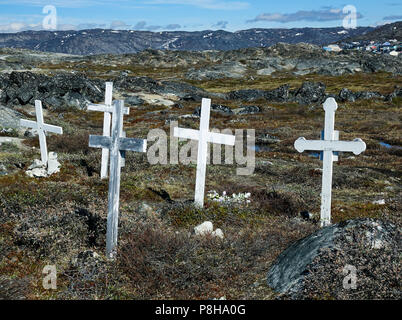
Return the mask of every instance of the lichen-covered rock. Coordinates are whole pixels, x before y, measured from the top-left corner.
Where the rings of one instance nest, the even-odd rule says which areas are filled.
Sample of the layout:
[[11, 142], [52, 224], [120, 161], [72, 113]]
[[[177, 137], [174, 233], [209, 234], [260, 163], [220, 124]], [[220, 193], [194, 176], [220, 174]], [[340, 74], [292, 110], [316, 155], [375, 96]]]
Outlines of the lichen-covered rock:
[[60, 73], [53, 77], [46, 76], [46, 75], [29, 72], [12, 72], [9, 74], [4, 74], [0, 76], [0, 89], [2, 93], [0, 97], [0, 102], [12, 106], [19, 105], [23, 106], [29, 104], [33, 105], [35, 100], [41, 100], [45, 107], [49, 107], [56, 110], [62, 107], [68, 107], [84, 109], [89, 101], [95, 102], [102, 101], [104, 93], [102, 87], [104, 84], [99, 80], [89, 80], [86, 76], [78, 74], [68, 74]]
[[232, 110], [234, 114], [240, 115], [245, 114], [253, 114], [258, 113], [262, 110], [257, 106], [242, 106], [242, 107]]
[[[270, 269], [267, 276], [268, 285], [278, 292], [282, 293], [284, 297], [295, 299], [332, 298], [339, 299], [401, 299], [400, 263], [401, 245], [401, 230], [394, 224], [379, 220], [369, 219], [357, 219], [343, 222], [326, 227], [295, 243], [282, 252]], [[356, 268], [357, 283], [355, 289], [345, 289], [343, 283], [345, 276], [343, 270], [347, 264]]]
[[190, 80], [212, 80], [228, 78], [233, 78], [238, 79], [244, 77], [247, 70], [247, 67], [241, 63], [237, 62], [226, 62], [219, 65], [212, 66], [207, 68], [195, 70], [191, 70], [187, 73], [186, 78]]
[[325, 90], [326, 92], [326, 85], [320, 82], [317, 83], [313, 82], [304, 82], [300, 88], [296, 91], [295, 95], [295, 99], [298, 103], [308, 105], [306, 104], [316, 103], [316, 104], [324, 102], [327, 96]]
[[[224, 105], [216, 104], [211, 104], [211, 111], [218, 112], [223, 114], [227, 114], [229, 115], [233, 114], [233, 111], [228, 107]], [[197, 107], [194, 112], [193, 114], [197, 116], [200, 116], [201, 114], [201, 107]]]

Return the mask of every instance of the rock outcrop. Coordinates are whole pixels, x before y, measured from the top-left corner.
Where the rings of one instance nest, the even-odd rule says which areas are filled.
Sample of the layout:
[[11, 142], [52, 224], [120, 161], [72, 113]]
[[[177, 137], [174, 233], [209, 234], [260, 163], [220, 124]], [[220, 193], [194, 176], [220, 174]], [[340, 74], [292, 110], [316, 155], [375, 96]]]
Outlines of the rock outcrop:
[[[401, 241], [401, 230], [395, 224], [373, 219], [357, 219], [343, 222], [326, 227], [295, 243], [282, 252], [270, 269], [267, 276], [268, 285], [288, 298], [299, 299], [325, 298], [346, 299], [359, 299], [392, 298], [401, 299], [399, 271], [400, 267]], [[348, 264], [356, 268], [357, 278], [356, 289], [346, 289], [343, 284], [346, 275], [343, 270]]]
[[51, 77], [31, 72], [13, 72], [9, 74], [2, 74], [0, 77], [0, 103], [9, 105], [9, 106], [33, 104], [36, 99], [41, 100], [45, 107], [49, 107], [56, 110], [63, 107], [71, 107], [80, 109], [84, 109], [88, 102], [92, 102], [101, 101], [104, 97], [103, 89], [104, 83], [98, 80], [91, 80], [83, 75], [75, 74], [58, 74], [53, 77]]
[[227, 78], [231, 78], [238, 79], [243, 78], [248, 68], [245, 65], [238, 62], [227, 62], [222, 64], [205, 68], [206, 69], [191, 70], [186, 74], [186, 78], [190, 80], [213, 80]]

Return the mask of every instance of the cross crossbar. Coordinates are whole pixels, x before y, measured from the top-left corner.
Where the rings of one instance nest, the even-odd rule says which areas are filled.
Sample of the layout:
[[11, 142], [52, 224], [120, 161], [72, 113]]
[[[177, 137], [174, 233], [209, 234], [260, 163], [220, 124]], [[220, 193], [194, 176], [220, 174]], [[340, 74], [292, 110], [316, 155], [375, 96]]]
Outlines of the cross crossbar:
[[40, 145], [41, 157], [42, 163], [47, 164], [48, 160], [48, 155], [46, 139], [46, 132], [49, 132], [59, 134], [63, 134], [62, 128], [57, 126], [46, 124], [44, 123], [43, 112], [42, 104], [40, 100], [35, 100], [35, 104], [36, 122], [30, 120], [20, 119], [20, 126], [25, 127], [31, 128], [37, 131], [39, 139]]
[[330, 151], [337, 152], [335, 151], [341, 152], [339, 151], [346, 152], [353, 152], [356, 156], [365, 151], [366, 147], [365, 143], [360, 139], [358, 138], [352, 141], [336, 141], [314, 140], [306, 140], [303, 136], [296, 141], [294, 146], [299, 153], [303, 152], [307, 150], [310, 151]]
[[[222, 144], [234, 146], [235, 142], [235, 136], [226, 134], [215, 133], [211, 132], [207, 132], [206, 137], [207, 142], [213, 143], [216, 144]], [[174, 130], [174, 136], [179, 138], [186, 139], [197, 140], [198, 142], [200, 135], [200, 131], [192, 129], [188, 129], [175, 127]]]

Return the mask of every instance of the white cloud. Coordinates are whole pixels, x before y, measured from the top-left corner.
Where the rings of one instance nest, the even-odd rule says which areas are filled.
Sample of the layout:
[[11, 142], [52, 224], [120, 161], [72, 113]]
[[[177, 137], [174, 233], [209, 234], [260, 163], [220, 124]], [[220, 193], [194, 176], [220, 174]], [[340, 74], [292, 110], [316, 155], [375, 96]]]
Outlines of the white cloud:
[[[180, 24], [169, 24], [165, 26], [159, 25], [148, 25], [146, 21], [141, 21], [133, 26], [129, 25], [122, 21], [117, 20], [110, 23], [110, 29], [119, 30], [143, 30], [147, 31], [166, 30], [175, 30], [183, 28]], [[0, 25], [0, 33], [13, 33], [31, 30], [32, 31], [37, 31], [44, 30], [42, 24], [28, 23], [19, 21], [6, 24]], [[56, 31], [79, 30], [102, 28], [102, 29], [109, 28], [109, 24], [86, 23], [81, 24], [58, 24]]]
[[165, 26], [157, 25], [148, 25], [146, 21], [139, 21], [138, 23], [133, 26], [132, 27], [133, 30], [144, 30], [148, 31], [165, 30], [176, 30], [181, 28], [183, 27], [179, 24], [169, 24]]
[[[0, 33], [13, 33], [25, 31], [39, 31], [44, 30], [42, 23], [38, 24], [33, 23], [17, 22], [12, 22], [12, 23], [0, 25]], [[56, 31], [79, 30], [99, 28], [104, 28], [107, 26], [104, 24], [80, 24], [76, 25], [70, 24], [58, 24]]]
[[127, 29], [130, 28], [130, 25], [127, 25], [125, 22], [117, 20], [116, 21], [112, 21], [110, 25], [110, 29], [119, 30], [123, 29]]
[[24, 23], [18, 22], [14, 22], [9, 24], [0, 25], [0, 32], [18, 32], [23, 30], [26, 26]]
[[181, 28], [181, 25], [179, 24], [170, 24], [166, 26], [165, 29], [168, 30], [176, 30]]
[[[259, 15], [254, 19], [246, 22], [256, 22], [261, 21], [276, 22], [285, 23], [299, 21], [316, 21], [320, 22], [329, 21], [342, 20], [346, 16], [341, 10], [335, 9], [325, 9], [321, 10], [299, 11], [292, 13], [284, 13], [286, 14], [278, 13], [264, 13]], [[357, 18], [359, 19], [363, 17], [360, 13], [357, 13]]]
[[42, 24], [29, 24], [22, 22], [12, 22], [8, 24], [4, 24], [0, 25], [0, 33], [13, 33], [25, 31], [29, 30], [33, 30], [37, 31], [39, 30], [43, 30]]

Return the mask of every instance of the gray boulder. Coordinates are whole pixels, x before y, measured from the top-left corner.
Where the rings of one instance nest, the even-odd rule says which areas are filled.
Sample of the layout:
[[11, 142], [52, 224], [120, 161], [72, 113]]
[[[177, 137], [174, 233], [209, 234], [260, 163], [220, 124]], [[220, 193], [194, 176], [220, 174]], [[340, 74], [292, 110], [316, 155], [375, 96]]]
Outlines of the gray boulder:
[[[211, 111], [218, 112], [224, 114], [230, 115], [234, 113], [233, 112], [229, 107], [223, 105], [217, 104], [211, 104]], [[201, 107], [197, 107], [194, 112], [193, 115], [198, 116], [198, 118], [201, 114]]]
[[233, 112], [234, 114], [238, 115], [253, 114], [261, 112], [261, 111], [260, 107], [256, 106], [242, 106], [242, 107], [234, 109]]
[[319, 104], [324, 102], [327, 96], [326, 93], [326, 85], [320, 82], [304, 82], [300, 88], [295, 92], [295, 101], [299, 103], [300, 104], [308, 105], [309, 104]]
[[195, 70], [191, 70], [186, 74], [186, 78], [190, 80], [214, 80], [218, 79], [231, 78], [238, 79], [243, 78], [247, 70], [246, 66], [239, 62], [226, 62], [219, 65], [215, 65], [207, 68]]
[[226, 96], [226, 99], [233, 100], [239, 100], [249, 102], [255, 101], [261, 99], [267, 100], [271, 102], [285, 102], [289, 101], [290, 96], [289, 85], [285, 84], [273, 90], [268, 90], [248, 89], [238, 90], [229, 92]]
[[262, 90], [254, 89], [243, 89], [241, 90], [232, 91], [228, 93], [227, 94], [226, 99], [231, 100], [238, 100], [251, 102], [260, 99], [265, 99], [266, 95], [266, 91]]
[[13, 128], [15, 129], [20, 128], [20, 119], [24, 117], [23, 116], [22, 114], [10, 108], [4, 107], [5, 106], [0, 106], [0, 127], [5, 128]]
[[[321, 295], [329, 295], [338, 299], [347, 298], [351, 293], [356, 298], [362, 298], [373, 297], [380, 292], [382, 297], [394, 297], [397, 293], [392, 289], [393, 283], [398, 278], [394, 264], [399, 264], [399, 256], [401, 251], [400, 228], [391, 223], [373, 219], [356, 219], [332, 225], [321, 229], [311, 235], [296, 242], [281, 253], [268, 272], [267, 279], [268, 285], [284, 296], [292, 299], [311, 298]], [[366, 286], [360, 286], [358, 291], [348, 292], [343, 288], [342, 281], [345, 276], [342, 272], [343, 267], [348, 264], [356, 266], [360, 283], [371, 283]], [[387, 265], [383, 265], [383, 259], [391, 260]], [[381, 279], [381, 273], [389, 273]], [[366, 266], [370, 260], [370, 268]]]
[[2, 164], [0, 164], [0, 176], [3, 176], [8, 174], [8, 172], [6, 166]]
[[144, 102], [144, 100], [137, 96], [129, 96], [124, 100], [127, 105], [136, 106], [142, 105]]
[[[114, 81], [114, 87], [121, 91], [140, 92], [147, 92], [147, 93], [163, 95], [172, 94], [176, 96], [185, 101], [201, 101], [203, 98], [211, 96], [218, 96], [215, 94], [211, 94], [207, 92], [202, 89], [183, 82], [173, 81], [158, 81], [148, 77], [120, 77]], [[140, 101], [131, 100], [131, 105], [138, 105]]]
[[366, 100], [371, 99], [385, 99], [385, 97], [384, 96], [377, 92], [365, 91], [355, 92], [356, 99]]
[[350, 90], [346, 88], [343, 88], [340, 92], [338, 96], [338, 100], [340, 100], [342, 102], [355, 102], [356, 98], [355, 93]]
[[267, 91], [266, 92], [265, 97], [268, 101], [273, 102], [286, 102], [289, 100], [290, 96], [290, 92], [289, 90], [290, 86], [287, 84], [285, 84], [273, 90]]
[[277, 70], [274, 68], [269, 66], [269, 67], [258, 70], [257, 73], [259, 75], [263, 75], [268, 76], [275, 72]]
[[0, 98], [0, 102], [11, 106], [18, 105], [23, 106], [29, 104], [33, 105], [35, 100], [41, 100], [45, 106], [56, 110], [62, 107], [70, 107], [84, 109], [89, 101], [95, 102], [102, 101], [104, 94], [102, 89], [104, 85], [101, 80], [91, 80], [80, 74], [58, 74], [52, 78], [42, 74], [37, 74], [30, 72], [13, 72], [9, 74], [4, 74], [0, 76], [0, 87], [1, 93]]

